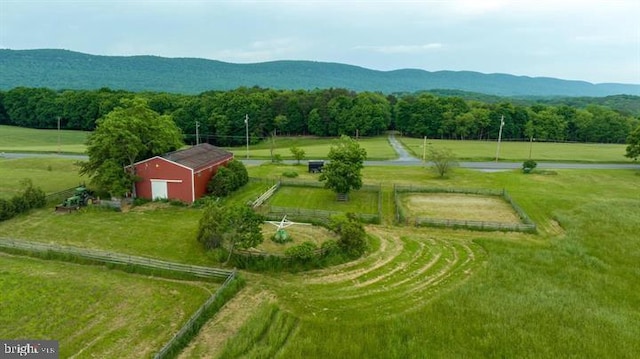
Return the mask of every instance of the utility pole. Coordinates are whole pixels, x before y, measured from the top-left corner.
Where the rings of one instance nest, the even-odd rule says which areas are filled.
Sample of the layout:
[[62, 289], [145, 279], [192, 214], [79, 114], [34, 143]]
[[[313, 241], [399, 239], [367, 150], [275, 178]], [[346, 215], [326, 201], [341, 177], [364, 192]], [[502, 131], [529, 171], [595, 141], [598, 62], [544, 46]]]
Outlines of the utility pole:
[[533, 139], [533, 135], [530, 136], [530, 141], [529, 156], [529, 160], [531, 159], [532, 151], [532, 145]]
[[196, 138], [196, 145], [199, 145], [199, 126], [200, 126], [198, 121], [197, 120], [195, 124]]
[[497, 146], [496, 157], [496, 162], [498, 162], [499, 156], [500, 147], [502, 132], [504, 124], [504, 116], [501, 116], [501, 122], [499, 132], [498, 142]]
[[60, 136], [60, 116], [57, 116], [57, 125], [58, 143], [58, 153], [62, 152], [61, 151]]
[[427, 136], [424, 136], [423, 147], [423, 154], [422, 158], [423, 162], [426, 162], [426, 150], [427, 140]]
[[249, 159], [249, 139], [248, 124], [249, 118], [247, 113], [245, 116], [244, 124], [245, 122], [246, 138], [246, 159]]

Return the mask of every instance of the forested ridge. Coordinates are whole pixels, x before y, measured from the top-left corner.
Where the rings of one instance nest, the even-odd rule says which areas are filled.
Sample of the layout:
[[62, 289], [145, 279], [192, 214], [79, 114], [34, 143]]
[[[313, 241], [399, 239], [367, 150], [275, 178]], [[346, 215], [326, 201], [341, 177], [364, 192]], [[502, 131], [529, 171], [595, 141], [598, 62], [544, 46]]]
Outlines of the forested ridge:
[[593, 84], [588, 82], [539, 77], [517, 76], [506, 74], [486, 74], [469, 71], [428, 71], [417, 69], [402, 69], [391, 71], [379, 71], [346, 64], [306, 61], [278, 61], [250, 64], [237, 64], [197, 58], [169, 58], [154, 56], [101, 56], [57, 49], [16, 50], [0, 49], [0, 90], [9, 90], [16, 87], [42, 87], [54, 89], [94, 90], [105, 87], [130, 91], [150, 91], [189, 94], [196, 94], [212, 90], [230, 90], [240, 87], [251, 87], [256, 86], [276, 89], [303, 90], [343, 88], [355, 91], [372, 91], [386, 94], [441, 89], [458, 90], [503, 96], [593, 96], [597, 97], [621, 94], [640, 95], [640, 84]]
[[[34, 128], [57, 128], [59, 120], [62, 129], [84, 130], [91, 131], [95, 129], [96, 121], [116, 108], [123, 99], [143, 98], [151, 109], [163, 115], [170, 115], [183, 133], [187, 143], [194, 143], [197, 124], [201, 140], [220, 146], [241, 145], [245, 140], [245, 116], [249, 117], [248, 126], [249, 134], [253, 143], [272, 135], [353, 136], [375, 136], [390, 130], [397, 130], [408, 136], [450, 139], [486, 140], [497, 138], [502, 117], [505, 123], [502, 134], [503, 140], [572, 141], [581, 142], [624, 143], [630, 132], [640, 124], [637, 109], [633, 110], [634, 106], [624, 106], [622, 111], [590, 102], [586, 99], [572, 99], [573, 103], [548, 103], [549, 100], [529, 101], [496, 98], [489, 102], [461, 98], [454, 93], [419, 93], [387, 95], [375, 92], [356, 92], [345, 89], [279, 90], [254, 87], [223, 91], [210, 91], [195, 95], [186, 95], [156, 92], [139, 92], [117, 91], [106, 88], [95, 90], [58, 90], [20, 87], [4, 92], [0, 90], [0, 124]], [[640, 98], [634, 96], [610, 97], [609, 102], [615, 104], [638, 103]]]

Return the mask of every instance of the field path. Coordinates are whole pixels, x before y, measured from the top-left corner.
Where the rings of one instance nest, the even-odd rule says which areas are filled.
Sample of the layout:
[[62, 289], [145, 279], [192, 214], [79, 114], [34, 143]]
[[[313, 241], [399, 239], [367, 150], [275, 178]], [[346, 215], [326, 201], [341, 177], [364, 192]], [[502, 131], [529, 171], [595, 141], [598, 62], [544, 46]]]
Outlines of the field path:
[[178, 358], [182, 359], [193, 358], [214, 358], [220, 354], [227, 339], [235, 336], [242, 326], [255, 312], [262, 305], [276, 300], [274, 294], [262, 289], [249, 285], [244, 288], [225, 304], [223, 308], [210, 320], [203, 326], [199, 333], [180, 354]]
[[367, 226], [367, 233], [375, 237], [379, 244], [378, 250], [358, 260], [323, 270], [317, 270], [301, 274], [283, 274], [277, 278], [268, 278], [278, 295], [278, 303], [286, 310], [300, 317], [310, 317], [316, 320], [337, 320], [357, 310], [361, 318], [382, 318], [412, 311], [423, 306], [443, 292], [460, 284], [470, 277], [484, 261], [485, 254], [483, 249], [468, 239], [460, 238], [434, 238], [428, 229], [400, 229], [391, 227]]

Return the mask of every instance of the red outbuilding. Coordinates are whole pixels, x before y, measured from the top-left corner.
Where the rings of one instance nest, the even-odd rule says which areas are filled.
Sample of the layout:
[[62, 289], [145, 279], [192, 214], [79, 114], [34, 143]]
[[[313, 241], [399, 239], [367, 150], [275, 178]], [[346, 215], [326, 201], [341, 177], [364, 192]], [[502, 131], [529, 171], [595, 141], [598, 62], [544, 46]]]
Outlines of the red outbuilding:
[[207, 143], [203, 143], [184, 150], [174, 151], [161, 156], [152, 157], [134, 164], [136, 174], [140, 179], [136, 184], [136, 197], [151, 199], [172, 199], [190, 203], [205, 195], [207, 191], [207, 184], [220, 166], [224, 166], [233, 159], [233, 154], [221, 148], [216, 147]]

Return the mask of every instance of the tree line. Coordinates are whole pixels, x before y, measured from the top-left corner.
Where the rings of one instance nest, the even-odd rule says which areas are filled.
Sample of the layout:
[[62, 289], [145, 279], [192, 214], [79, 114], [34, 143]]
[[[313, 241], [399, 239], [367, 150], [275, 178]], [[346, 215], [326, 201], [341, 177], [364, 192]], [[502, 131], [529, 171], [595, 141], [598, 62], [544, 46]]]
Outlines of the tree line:
[[427, 93], [385, 95], [373, 92], [356, 92], [344, 89], [282, 90], [258, 88], [240, 88], [228, 91], [210, 91], [195, 95], [187, 95], [152, 92], [131, 92], [104, 88], [96, 90], [67, 90], [57, 91], [45, 88], [31, 88], [19, 87], [0, 93], [0, 124], [49, 129], [57, 128], [94, 131], [97, 120], [107, 115], [123, 101], [141, 97], [146, 100], [150, 109], [161, 115], [169, 115], [184, 134], [186, 143], [196, 143], [196, 131], [200, 141], [222, 146], [241, 145], [245, 143], [245, 115], [250, 139], [254, 143], [272, 135], [357, 136], [375, 136], [394, 129], [408, 136], [445, 139], [484, 140], [497, 138], [502, 118], [505, 122], [501, 138], [509, 140], [566, 141], [579, 142], [624, 143], [630, 132], [640, 124], [640, 119], [604, 106], [594, 104], [583, 107], [564, 105], [535, 104], [523, 105], [507, 100], [492, 103], [465, 99], [455, 96], [438, 96]]

